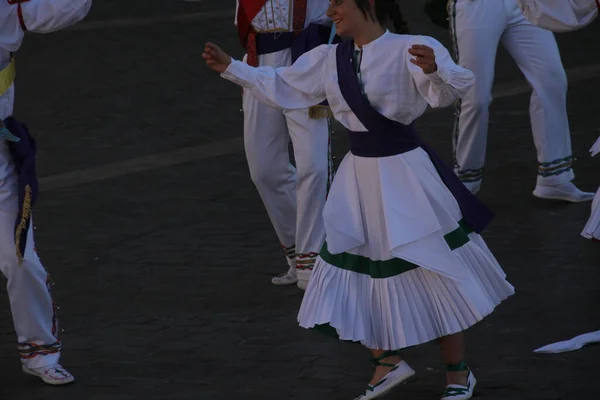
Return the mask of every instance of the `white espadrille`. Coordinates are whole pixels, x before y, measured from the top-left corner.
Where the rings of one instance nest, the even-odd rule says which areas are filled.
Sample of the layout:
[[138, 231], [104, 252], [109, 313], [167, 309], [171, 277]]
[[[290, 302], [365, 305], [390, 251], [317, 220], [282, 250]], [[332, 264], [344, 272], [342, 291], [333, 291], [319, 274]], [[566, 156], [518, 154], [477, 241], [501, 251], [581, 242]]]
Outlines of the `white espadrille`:
[[468, 400], [472, 398], [474, 389], [476, 385], [476, 380], [472, 372], [469, 370], [467, 381], [467, 385], [465, 386], [453, 384], [447, 385], [446, 389], [443, 394], [441, 400]]
[[50, 385], [63, 385], [71, 383], [75, 380], [74, 376], [70, 373], [63, 367], [59, 364], [55, 364], [37, 368], [29, 368], [24, 365], [22, 367], [23, 372], [27, 373], [27, 374], [41, 378], [44, 382]]
[[416, 373], [405, 361], [401, 361], [397, 364], [394, 365], [381, 362], [381, 360], [394, 355], [398, 355], [396, 351], [384, 352], [380, 357], [370, 360], [377, 366], [391, 366], [392, 368], [380, 381], [373, 385], [368, 385], [368, 386], [364, 394], [354, 399], [357, 400], [369, 400], [377, 398], [387, 393], [397, 386], [411, 377]]

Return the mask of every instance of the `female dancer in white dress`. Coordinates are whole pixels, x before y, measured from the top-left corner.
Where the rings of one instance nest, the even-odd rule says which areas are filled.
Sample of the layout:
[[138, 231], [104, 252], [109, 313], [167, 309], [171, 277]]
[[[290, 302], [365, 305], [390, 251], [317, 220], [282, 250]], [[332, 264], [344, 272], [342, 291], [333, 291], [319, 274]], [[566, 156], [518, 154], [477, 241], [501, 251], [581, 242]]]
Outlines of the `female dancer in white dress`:
[[208, 66], [229, 80], [249, 90], [262, 101], [274, 107], [298, 109], [318, 104], [327, 99], [335, 117], [349, 130], [351, 152], [343, 160], [335, 177], [324, 211], [327, 240], [318, 258], [299, 313], [301, 327], [325, 330], [346, 341], [360, 342], [371, 351], [376, 369], [367, 390], [359, 399], [377, 398], [415, 373], [399, 356], [398, 350], [439, 338], [443, 360], [448, 365], [447, 386], [442, 399], [462, 400], [471, 398], [476, 381], [464, 361], [464, 340], [462, 332], [491, 313], [500, 302], [515, 292], [479, 234], [491, 218], [491, 214], [415, 134], [413, 122], [428, 106], [439, 107], [450, 105], [474, 84], [472, 72], [456, 65], [445, 48], [432, 37], [397, 35], [384, 30], [378, 20], [385, 13], [369, 0], [331, 0], [328, 15], [334, 20], [338, 34], [354, 39], [338, 45], [322, 45], [300, 57], [291, 67], [274, 69], [267, 67], [254, 68], [232, 58], [212, 43], [207, 43], [203, 55]]

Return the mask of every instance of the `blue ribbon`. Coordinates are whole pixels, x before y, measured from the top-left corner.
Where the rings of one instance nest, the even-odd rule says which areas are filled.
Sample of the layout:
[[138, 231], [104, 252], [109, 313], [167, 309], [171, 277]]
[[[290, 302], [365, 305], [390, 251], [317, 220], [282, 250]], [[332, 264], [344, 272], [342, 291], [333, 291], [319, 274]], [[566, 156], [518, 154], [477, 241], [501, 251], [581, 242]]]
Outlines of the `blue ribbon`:
[[332, 44], [333, 41], [336, 35], [336, 26], [333, 22], [331, 32], [328, 44]]
[[4, 126], [0, 127], [0, 139], [4, 139], [4, 140], [18, 143], [21, 139], [18, 137], [14, 135]]

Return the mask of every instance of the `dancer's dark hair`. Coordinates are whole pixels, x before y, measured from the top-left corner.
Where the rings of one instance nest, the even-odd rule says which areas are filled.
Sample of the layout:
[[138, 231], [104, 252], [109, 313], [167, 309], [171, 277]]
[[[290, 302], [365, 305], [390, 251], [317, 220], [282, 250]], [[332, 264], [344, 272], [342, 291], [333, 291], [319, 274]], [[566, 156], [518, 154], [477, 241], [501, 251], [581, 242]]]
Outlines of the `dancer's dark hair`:
[[405, 34], [409, 33], [407, 24], [404, 20], [402, 14], [399, 2], [401, 0], [375, 0], [375, 11], [373, 14], [370, 4], [372, 0], [354, 0], [358, 8], [366, 17], [378, 22], [383, 26], [387, 25], [388, 20], [391, 20], [394, 26], [395, 32], [399, 34]]

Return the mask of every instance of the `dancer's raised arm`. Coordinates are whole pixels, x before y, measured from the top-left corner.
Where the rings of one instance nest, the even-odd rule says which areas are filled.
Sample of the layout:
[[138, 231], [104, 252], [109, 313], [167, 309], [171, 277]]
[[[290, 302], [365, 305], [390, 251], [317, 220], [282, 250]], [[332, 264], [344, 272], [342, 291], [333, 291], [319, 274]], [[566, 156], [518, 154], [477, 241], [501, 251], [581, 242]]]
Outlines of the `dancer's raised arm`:
[[323, 80], [327, 54], [331, 46], [322, 45], [304, 54], [290, 67], [273, 68], [268, 66], [256, 68], [234, 59], [213, 43], [207, 43], [204, 50], [203, 56], [208, 67], [220, 73], [222, 77], [249, 90], [261, 101], [273, 107], [289, 109], [301, 109], [310, 107], [323, 102], [326, 98]]

